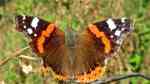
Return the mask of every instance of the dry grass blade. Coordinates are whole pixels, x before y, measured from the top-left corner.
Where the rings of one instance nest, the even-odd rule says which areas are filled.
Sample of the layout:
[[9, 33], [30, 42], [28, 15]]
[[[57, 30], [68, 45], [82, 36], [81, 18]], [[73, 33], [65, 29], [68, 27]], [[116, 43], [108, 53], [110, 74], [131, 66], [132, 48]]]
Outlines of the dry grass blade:
[[9, 56], [11, 57], [9, 57], [2, 61], [1, 59], [0, 63], [0, 67], [7, 63], [8, 61], [16, 57], [21, 53], [30, 47], [27, 47], [29, 46], [26, 47], [21, 49], [17, 51], [11, 55]]
[[34, 61], [39, 60], [37, 58], [29, 56], [21, 55], [20, 54], [19, 58], [27, 59], [28, 60], [32, 60]]

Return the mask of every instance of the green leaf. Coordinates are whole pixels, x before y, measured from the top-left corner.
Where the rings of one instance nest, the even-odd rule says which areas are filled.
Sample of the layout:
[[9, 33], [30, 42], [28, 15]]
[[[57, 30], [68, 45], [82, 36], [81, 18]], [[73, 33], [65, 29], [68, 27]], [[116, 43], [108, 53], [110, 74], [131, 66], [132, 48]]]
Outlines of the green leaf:
[[131, 55], [129, 59], [129, 64], [130, 62], [131, 68], [134, 72], [135, 71], [139, 70], [139, 69], [141, 66], [142, 56], [136, 53], [132, 55]]

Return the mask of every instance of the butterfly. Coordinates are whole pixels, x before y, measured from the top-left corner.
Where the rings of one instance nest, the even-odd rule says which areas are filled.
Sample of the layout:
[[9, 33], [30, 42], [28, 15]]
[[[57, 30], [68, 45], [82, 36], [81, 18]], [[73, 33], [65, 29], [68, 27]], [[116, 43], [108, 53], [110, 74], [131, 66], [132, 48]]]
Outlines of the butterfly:
[[122, 42], [127, 35], [133, 31], [133, 28], [131, 20], [126, 18], [115, 19], [113, 18], [109, 18], [102, 21], [97, 22], [90, 24], [80, 32], [73, 32], [71, 28], [69, 29], [68, 27], [68, 31], [64, 32], [60, 29], [59, 30], [58, 26], [51, 22], [49, 22], [38, 17], [32, 16], [31, 16], [20, 15], [16, 16], [16, 28], [19, 32], [23, 32], [31, 40], [29, 43], [34, 53], [38, 56], [43, 60], [43, 65], [46, 69], [46, 67], [50, 67], [56, 75], [56, 79], [65, 81], [68, 80], [74, 80], [78, 82], [83, 82], [85, 83], [97, 80], [98, 78], [102, 77], [105, 72], [106, 68], [107, 61], [116, 54], [120, 47]]

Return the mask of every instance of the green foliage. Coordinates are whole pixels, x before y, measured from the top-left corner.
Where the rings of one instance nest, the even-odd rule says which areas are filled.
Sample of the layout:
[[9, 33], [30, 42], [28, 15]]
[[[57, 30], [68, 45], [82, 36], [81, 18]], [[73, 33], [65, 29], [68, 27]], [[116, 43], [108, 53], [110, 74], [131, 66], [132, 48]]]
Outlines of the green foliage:
[[73, 16], [72, 21], [71, 25], [72, 23], [72, 28], [75, 30], [77, 30], [79, 26], [78, 24], [80, 24], [80, 23], [76, 17], [74, 17]]
[[6, 70], [5, 79], [9, 84], [17, 80], [17, 76], [16, 72], [9, 69], [8, 70], [7, 72]]
[[18, 81], [16, 80], [19, 80], [19, 76], [17, 75], [16, 71], [15, 67], [16, 69], [15, 65], [18, 64], [18, 60], [12, 60], [8, 63], [9, 64], [3, 67], [3, 71], [6, 71], [2, 74], [4, 74], [4, 78], [7, 84], [12, 84], [13, 82], [13, 84]]
[[22, 1], [20, 0], [16, 0], [16, 11], [18, 14], [22, 14], [31, 15], [32, 13], [33, 4], [33, 0], [26, 0]]
[[[25, 84], [42, 84], [42, 80], [41, 76], [35, 74], [31, 74], [33, 75], [30, 75], [30, 77], [27, 77], [27, 83]], [[34, 81], [33, 82], [33, 80], [34, 80]]]
[[[6, 50], [10, 50], [9, 49], [13, 50], [15, 46], [16, 48], [17, 46], [16, 45], [19, 43], [23, 44], [22, 45], [17, 47], [23, 47], [22, 48], [26, 46], [27, 46], [25, 41], [22, 37], [22, 35], [18, 35], [20, 34], [13, 32], [9, 31], [5, 33], [4, 45], [5, 45]], [[15, 42], [14, 40], [15, 37]], [[20, 38], [22, 39], [19, 39]]]
[[60, 23], [61, 28], [65, 30], [65, 28], [69, 25], [67, 23], [68, 21], [65, 17]]
[[131, 55], [129, 59], [129, 64], [130, 62], [132, 71], [139, 71], [140, 67], [141, 67], [141, 63], [143, 58], [142, 56], [136, 53], [132, 55]]
[[[130, 84], [138, 84], [136, 83], [145, 84], [150, 84], [150, 81], [146, 80], [136, 77], [134, 78], [130, 78]], [[142, 79], [142, 83], [140, 82]]]

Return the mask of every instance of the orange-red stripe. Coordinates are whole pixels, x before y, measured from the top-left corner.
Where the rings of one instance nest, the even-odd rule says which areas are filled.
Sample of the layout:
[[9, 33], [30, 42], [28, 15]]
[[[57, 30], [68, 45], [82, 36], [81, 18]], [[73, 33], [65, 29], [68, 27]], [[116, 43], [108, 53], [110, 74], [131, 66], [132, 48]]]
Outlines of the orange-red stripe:
[[42, 31], [41, 35], [38, 37], [37, 42], [37, 48], [39, 52], [39, 53], [43, 53], [44, 51], [44, 46], [43, 45], [46, 39], [46, 38], [50, 37], [51, 33], [54, 31], [55, 25], [53, 24], [49, 24], [47, 28], [45, 29], [47, 30]]
[[81, 83], [85, 83], [96, 80], [97, 79], [100, 77], [102, 77], [105, 71], [105, 67], [103, 67], [97, 66], [93, 71], [92, 69], [90, 73], [84, 73], [84, 75], [78, 75], [74, 76], [77, 78], [75, 79], [81, 82]]
[[104, 51], [105, 49], [105, 53], [109, 53], [111, 50], [111, 45], [109, 40], [106, 36], [104, 32], [99, 30], [98, 29], [96, 26], [91, 24], [90, 26], [89, 24], [89, 28], [90, 32], [92, 32], [96, 37], [101, 39], [101, 40], [105, 46]]

